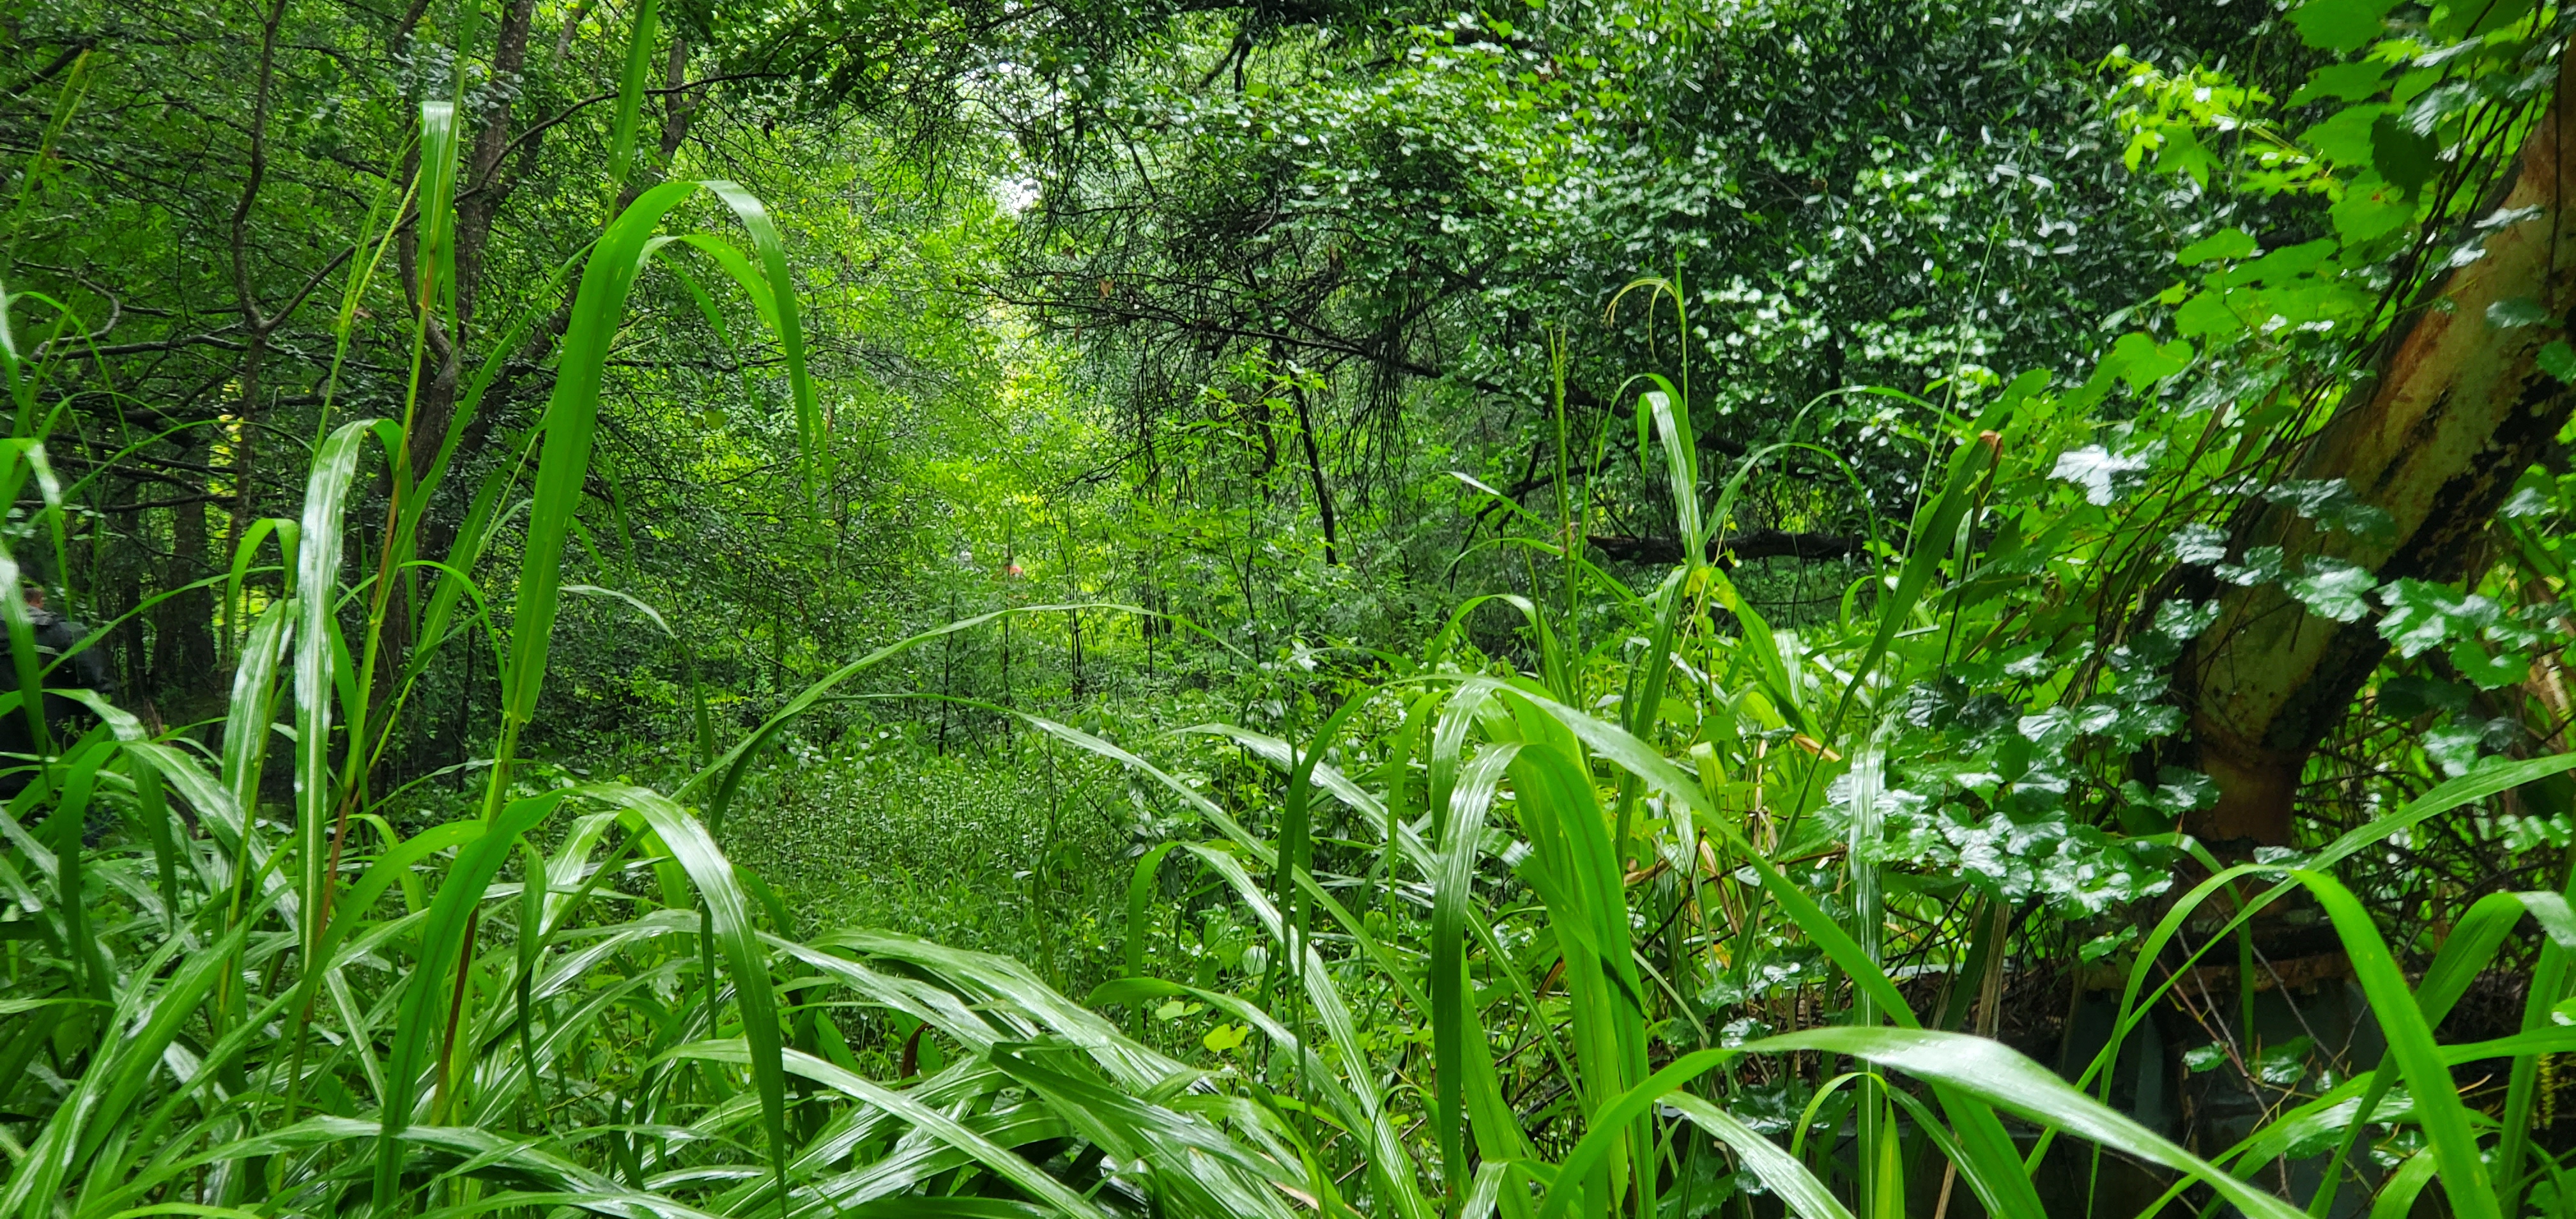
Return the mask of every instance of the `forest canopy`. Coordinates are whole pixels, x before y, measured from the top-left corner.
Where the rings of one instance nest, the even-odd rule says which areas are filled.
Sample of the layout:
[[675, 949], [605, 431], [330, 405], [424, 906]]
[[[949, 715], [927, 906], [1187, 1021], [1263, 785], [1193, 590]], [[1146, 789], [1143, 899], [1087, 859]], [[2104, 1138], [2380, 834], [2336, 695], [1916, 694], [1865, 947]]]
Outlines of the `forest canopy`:
[[1501, 3], [584, 0], [0, 2], [0, 376], [13, 426], [0, 451], [0, 1219], [337, 1215], [1413, 1218], [2576, 1214], [2561, 1056], [2576, 1050], [2576, 697], [2567, 668], [2576, 360], [2576, 152], [2563, 147], [2576, 15], [2534, 0], [1712, 0]]

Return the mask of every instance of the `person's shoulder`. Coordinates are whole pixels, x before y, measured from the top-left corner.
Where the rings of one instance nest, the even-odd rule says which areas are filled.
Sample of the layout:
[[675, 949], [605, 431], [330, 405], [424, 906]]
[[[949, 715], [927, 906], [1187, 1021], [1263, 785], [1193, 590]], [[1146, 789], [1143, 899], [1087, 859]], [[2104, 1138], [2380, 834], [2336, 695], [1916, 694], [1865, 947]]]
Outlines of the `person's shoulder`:
[[46, 610], [34, 610], [31, 615], [35, 633], [39, 640], [49, 646], [63, 647], [75, 642], [87, 635], [87, 628], [83, 623]]

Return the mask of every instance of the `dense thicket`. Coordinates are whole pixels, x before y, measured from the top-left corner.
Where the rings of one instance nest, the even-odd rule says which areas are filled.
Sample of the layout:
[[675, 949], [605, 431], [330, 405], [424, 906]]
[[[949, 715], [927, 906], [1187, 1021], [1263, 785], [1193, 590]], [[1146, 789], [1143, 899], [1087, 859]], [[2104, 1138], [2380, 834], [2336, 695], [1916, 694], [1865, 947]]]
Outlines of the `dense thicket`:
[[2565, 668], [2576, 168], [2560, 149], [2570, 19], [2534, 2], [1562, 4], [1454, 11], [1394, 4], [799, 4], [285, 0], [146, 6], [0, 4], [0, 278], [3, 534], [0, 876], [0, 1214], [62, 1216], [402, 1213], [1588, 1216], [2565, 1213], [2576, 806]]

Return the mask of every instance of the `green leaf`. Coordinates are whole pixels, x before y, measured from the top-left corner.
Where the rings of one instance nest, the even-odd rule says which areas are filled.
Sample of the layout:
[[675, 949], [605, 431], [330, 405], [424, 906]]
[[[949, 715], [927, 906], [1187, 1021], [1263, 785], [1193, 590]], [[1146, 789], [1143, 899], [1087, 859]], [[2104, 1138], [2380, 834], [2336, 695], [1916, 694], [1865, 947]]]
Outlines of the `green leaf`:
[[2051, 472], [2051, 479], [2076, 483], [2084, 488], [2087, 501], [2098, 506], [2107, 506], [2143, 480], [2146, 471], [2152, 467], [2153, 454], [2144, 452], [2114, 455], [2099, 444], [2061, 453]]
[[2373, 127], [2379, 117], [2392, 111], [2387, 105], [2368, 104], [2349, 107], [2302, 131], [2298, 138], [2325, 159], [2338, 165], [2357, 168], [2370, 167], [2374, 154]]
[[2385, 61], [2364, 59], [2357, 61], [2327, 65], [2314, 71], [2307, 82], [2288, 99], [2287, 106], [2298, 106], [2324, 100], [2362, 101], [2380, 91], [2384, 80], [2392, 65]]
[[2384, 510], [2357, 497], [2344, 479], [2286, 480], [2263, 489], [2260, 494], [2269, 501], [2288, 507], [2327, 530], [2347, 532], [2365, 540], [2385, 540], [2393, 526], [2393, 518]]
[[2245, 328], [2245, 321], [2227, 305], [2227, 294], [2219, 291], [2204, 291], [2193, 296], [2175, 311], [2174, 319], [2177, 332], [2186, 337], [2230, 335]]
[[2229, 546], [2224, 532], [2206, 523], [2193, 522], [2180, 527], [2167, 539], [2166, 549], [2178, 562], [2186, 564], [2210, 564], [2224, 561]]
[[2314, 614], [2342, 623], [2355, 622], [2371, 610], [2365, 595], [2378, 586], [2376, 576], [2367, 569], [2340, 559], [2320, 556], [2307, 560], [2304, 574], [2289, 580], [2284, 587]]
[[2320, 239], [2278, 248], [2229, 273], [2224, 281], [2231, 285], [2258, 283], [2275, 287], [2297, 285], [2313, 289], [2315, 276], [2332, 273], [2326, 264], [2336, 251], [2336, 242], [2330, 239]]
[[2240, 563], [2217, 565], [2212, 571], [2216, 577], [2235, 585], [2248, 587], [2275, 582], [2280, 578], [2285, 560], [2283, 547], [2275, 545], [2256, 547], [2248, 550]]
[[2373, 174], [2347, 188], [2344, 195], [2329, 208], [2329, 214], [2338, 235], [2348, 246], [2359, 246], [2404, 228], [2412, 222], [2416, 211], [2415, 205], [2406, 200], [2403, 192], [2378, 179]]
[[2183, 266], [2194, 266], [2217, 260], [2231, 260], [2249, 257], [2256, 253], [2258, 247], [2254, 238], [2242, 228], [2229, 227], [2188, 245], [2176, 254], [2176, 261]]
[[1993, 1040], [1961, 1034], [1926, 1030], [1843, 1026], [1813, 1029], [1750, 1043], [1745, 1052], [1813, 1050], [1854, 1055], [1884, 1067], [1947, 1085], [1987, 1103], [2146, 1162], [2197, 1178], [2245, 1213], [2263, 1219], [2302, 1219], [2301, 1212], [2255, 1185], [2239, 1179], [2075, 1089], [2054, 1072]]
[[2383, 112], [2374, 119], [2371, 129], [2372, 147], [2371, 164], [2388, 183], [2411, 195], [2432, 179], [2436, 173], [2441, 146], [2438, 137], [2420, 131], [2395, 113]]
[[702, 823], [660, 792], [608, 782], [567, 789], [556, 794], [576, 793], [613, 805], [651, 829], [698, 890], [708, 923], [734, 982], [733, 995], [751, 1057], [749, 1062], [778, 1181], [783, 1189], [793, 1148], [786, 1139], [782, 1036], [766, 953], [749, 914], [749, 903], [732, 867]]
[[2436, 1156], [2420, 1152], [2409, 1158], [2386, 1178], [2370, 1209], [2368, 1219], [2403, 1219], [2414, 1212], [2416, 1203], [2426, 1185], [2431, 1182], [2440, 1165]]
[[2305, 885], [2328, 916], [2387, 1039], [2389, 1055], [2395, 1060], [2415, 1102], [2417, 1115], [2446, 1183], [2445, 1193], [2457, 1213], [2469, 1219], [2502, 1219], [2467, 1108], [2435, 1041], [2432, 1030], [2366, 908], [2340, 882], [2321, 872], [2297, 871], [2292, 876]]
[[1222, 1022], [1210, 1029], [1202, 1038], [1202, 1043], [1206, 1049], [1219, 1054], [1228, 1054], [1243, 1045], [1250, 1033], [1250, 1025]]
[[2310, 0], [2290, 14], [2290, 20], [2308, 46], [2338, 52], [2350, 52], [2381, 35], [2386, 14], [2395, 7], [2396, 0]]
[[2183, 370], [2193, 357], [2193, 347], [2186, 341], [2178, 339], [2159, 346], [2146, 334], [2138, 331], [2122, 335], [2115, 343], [2112, 353], [2105, 361], [2105, 368], [2114, 368], [2133, 391], [2142, 390], [2165, 378]]
[[493, 878], [520, 834], [538, 825], [566, 793], [559, 790], [508, 804], [482, 826], [484, 831], [460, 849], [439, 889], [419, 933], [415, 958], [422, 964], [409, 976], [388, 1059], [382, 1130], [378, 1140], [376, 1199], [381, 1213], [399, 1213], [400, 1138], [413, 1119], [415, 1091], [425, 1068], [442, 1052], [451, 990], [448, 981], [473, 946], [466, 940], [470, 922]]
[[2451, 661], [2461, 674], [2482, 689], [2494, 690], [2518, 684], [2528, 676], [2530, 662], [2526, 656], [2509, 650], [2491, 655], [2486, 645], [2475, 639], [2463, 639], [2454, 644], [2449, 653]]
[[2313, 1045], [2312, 1039], [2302, 1035], [2277, 1045], [2265, 1047], [2256, 1059], [2255, 1072], [2264, 1083], [2283, 1088], [2294, 1086], [2305, 1076], [2307, 1067], [2306, 1059]]
[[2217, 158], [2191, 127], [2178, 125], [2167, 128], [2164, 141], [2157, 150], [2156, 169], [2165, 174], [2186, 174], [2204, 189], [2208, 184], [2211, 172], [2217, 165]]
[[2576, 384], [2576, 350], [2563, 340], [2553, 340], [2542, 348], [2537, 357], [2537, 365], [2543, 371], [2565, 383]]
[[2407, 659], [2457, 638], [2470, 637], [2495, 616], [2496, 606], [2482, 597], [2466, 597], [2444, 586], [2405, 577], [2380, 590], [2379, 597], [2388, 610], [2379, 626], [2379, 633]]
[[2457, 40], [2504, 29], [2521, 22], [2531, 11], [2535, 0], [2450, 0], [2435, 6], [2430, 29], [2436, 37], [2446, 40]]
[[652, 66], [652, 52], [659, 26], [657, 0], [640, 0], [631, 24], [611, 127], [609, 178], [621, 187], [631, 173], [640, 125], [642, 100]]
[[2548, 323], [2552, 320], [2551, 314], [2537, 299], [2526, 295], [2498, 300], [2490, 304], [2485, 311], [2487, 323], [2497, 329], [2512, 329]]

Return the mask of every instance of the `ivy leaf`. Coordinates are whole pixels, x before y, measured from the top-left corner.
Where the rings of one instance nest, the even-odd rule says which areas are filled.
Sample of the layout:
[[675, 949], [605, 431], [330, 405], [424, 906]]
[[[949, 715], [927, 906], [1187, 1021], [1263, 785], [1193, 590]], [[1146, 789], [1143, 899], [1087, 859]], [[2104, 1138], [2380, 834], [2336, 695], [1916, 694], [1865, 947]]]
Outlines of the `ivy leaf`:
[[2217, 563], [2226, 559], [2227, 539], [2223, 531], [2209, 524], [2194, 522], [2177, 529], [2166, 541], [2166, 549], [2179, 563], [2197, 565]]
[[2276, 545], [2252, 548], [2246, 554], [2242, 563], [2217, 565], [2213, 570], [2219, 579], [2241, 586], [2252, 586], [2279, 580], [2285, 560], [2283, 548]]
[[2365, 595], [2374, 589], [2378, 583], [2374, 574], [2367, 569], [2340, 559], [2320, 556], [2306, 561], [2304, 574], [2287, 582], [2286, 589], [2313, 613], [2337, 622], [2355, 622], [2371, 610]]
[[2451, 723], [2443, 725], [2423, 734], [2421, 741], [2426, 753], [2448, 777], [2456, 777], [2466, 774], [2475, 768], [2485, 734], [2479, 727]]
[[2168, 600], [2159, 606], [2154, 624], [2155, 633], [2178, 645], [2196, 638], [2215, 622], [2221, 610], [2215, 599], [2199, 603], [2180, 600]]
[[2482, 628], [2501, 619], [2501, 608], [2483, 596], [2470, 595], [2465, 597], [2444, 586], [2405, 577], [2380, 590], [2379, 598], [2389, 608], [2378, 627], [2380, 634], [2398, 649], [2402, 658], [2410, 658], [2456, 639], [2472, 639]]
[[2138, 927], [2133, 924], [2094, 937], [2079, 947], [2079, 957], [2085, 964], [2092, 964], [2103, 960], [2138, 939]]
[[2487, 322], [2496, 329], [2512, 329], [2546, 323], [2551, 320], [2549, 312], [2534, 297], [2519, 296], [2495, 301], [2485, 310]]
[[2227, 1056], [2223, 1046], [2213, 1043], [2187, 1050], [2183, 1057], [2188, 1072], [2195, 1073], [2204, 1072], [2218, 1068], [2227, 1062]]
[[2289, 506], [2300, 515], [2328, 530], [2347, 532], [2365, 540], [2382, 539], [2393, 530], [2393, 521], [2385, 511], [2359, 499], [2342, 479], [2288, 480], [2265, 489], [2261, 494], [2273, 503]]
[[[2077, 708], [2053, 707], [2035, 715], [2023, 717], [2018, 724], [2019, 733], [2051, 756], [2080, 736], [2097, 734], [2118, 724], [2122, 717], [2122, 710], [2114, 704], [2095, 702]], [[2031, 785], [2031, 776], [2024, 776], [2024, 785]]]
[[2398, 580], [2382, 591], [2381, 596], [2389, 611], [2378, 626], [2382, 636], [2399, 650], [2401, 656], [2410, 659], [2426, 650], [2443, 645], [2449, 638], [2449, 611], [2454, 603], [2448, 589], [2406, 577]]
[[2411, 719], [2428, 711], [2443, 710], [2458, 712], [2466, 707], [2474, 693], [2468, 687], [2411, 674], [2402, 674], [2380, 683], [2376, 696], [2378, 711], [2392, 718], [2402, 720]]
[[2550, 495], [2538, 487], [2526, 485], [2517, 488], [2498, 510], [2498, 516], [2503, 519], [2522, 519], [2546, 515], [2553, 509]]
[[2382, 33], [2385, 16], [2395, 5], [2395, 0], [2311, 0], [2290, 14], [2290, 20], [2309, 47], [2338, 52], [2350, 52]]
[[2121, 794], [2132, 803], [2153, 808], [2171, 818], [2177, 818], [2194, 810], [2209, 807], [2216, 803], [2217, 791], [2215, 784], [2204, 774], [2168, 765], [2159, 768], [2157, 785], [2152, 791], [2136, 780], [2126, 781], [2121, 788]]
[[2286, 1088], [2294, 1086], [2305, 1076], [2307, 1069], [2306, 1059], [2312, 1044], [2311, 1038], [2300, 1036], [2263, 1050], [2256, 1062], [2256, 1073], [2263, 1082], [2275, 1087]]
[[2134, 749], [2148, 740], [2172, 735], [2182, 728], [2182, 713], [2180, 708], [2165, 703], [2143, 703], [2128, 708], [2117, 715], [2097, 733], [2125, 749]]
[[2450, 651], [2450, 659], [2459, 672], [2482, 689], [2493, 690], [2519, 683], [2529, 674], [2529, 658], [2515, 652], [2505, 651], [2491, 655], [2488, 648], [2475, 639], [2463, 639], [2454, 644]]
[[2140, 482], [2156, 456], [2153, 448], [2116, 456], [2099, 444], [2061, 453], [2051, 474], [2052, 479], [2077, 483], [2085, 489], [2087, 502], [2105, 507]]
[[2566, 383], [2576, 384], [2576, 350], [2563, 340], [2553, 340], [2538, 353], [2537, 363], [2541, 370]]

